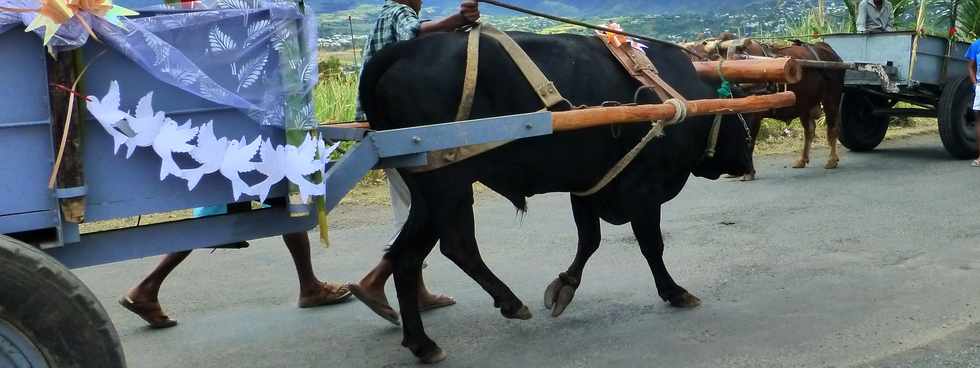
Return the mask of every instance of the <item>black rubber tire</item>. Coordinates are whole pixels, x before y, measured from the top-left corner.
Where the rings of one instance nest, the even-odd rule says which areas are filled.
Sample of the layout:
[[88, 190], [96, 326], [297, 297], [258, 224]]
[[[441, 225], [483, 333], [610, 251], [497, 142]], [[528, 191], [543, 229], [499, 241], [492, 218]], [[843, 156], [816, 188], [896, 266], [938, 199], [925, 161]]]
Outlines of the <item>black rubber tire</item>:
[[891, 106], [891, 102], [886, 98], [874, 95], [857, 90], [849, 90], [844, 93], [842, 99], [840, 136], [839, 141], [850, 150], [856, 152], [865, 152], [873, 150], [883, 141], [888, 128], [889, 117], [872, 115], [875, 108], [886, 108]]
[[49, 367], [108, 368], [122, 368], [126, 366], [124, 354], [115, 328], [102, 306], [90, 290], [64, 266], [48, 255], [32, 246], [0, 234], [0, 319], [11, 325], [30, 341], [43, 356]]
[[967, 76], [948, 81], [944, 87], [937, 109], [940, 136], [944, 147], [950, 155], [958, 159], [971, 159], [977, 157], [977, 138], [975, 128], [975, 116], [972, 110], [975, 92], [974, 87]]

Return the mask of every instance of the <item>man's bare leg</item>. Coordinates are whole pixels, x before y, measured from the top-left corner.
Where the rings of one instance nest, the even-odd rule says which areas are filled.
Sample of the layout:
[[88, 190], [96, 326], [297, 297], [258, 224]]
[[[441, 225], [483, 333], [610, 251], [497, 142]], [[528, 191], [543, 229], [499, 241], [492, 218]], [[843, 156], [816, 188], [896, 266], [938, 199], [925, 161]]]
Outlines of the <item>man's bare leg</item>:
[[291, 255], [296, 269], [300, 290], [298, 304], [299, 308], [307, 308], [334, 304], [348, 300], [351, 294], [349, 290], [344, 286], [332, 283], [324, 283], [317, 279], [312, 268], [309, 237], [307, 233], [284, 234], [282, 237]]
[[185, 251], [166, 255], [156, 268], [133, 288], [129, 290], [123, 298], [119, 301], [120, 305], [141, 317], [153, 328], [168, 328], [176, 325], [177, 321], [171, 319], [164, 313], [159, 303], [159, 292], [163, 282], [174, 269], [190, 255], [191, 251]]
[[[350, 286], [356, 296], [380, 316], [396, 324], [399, 318], [398, 312], [390, 306], [384, 290], [386, 284], [393, 272], [392, 262], [384, 256], [377, 266], [373, 269], [358, 283]], [[457, 302], [449, 296], [435, 294], [428, 290], [420, 273], [418, 292], [419, 308], [423, 311], [427, 311], [453, 305]]]

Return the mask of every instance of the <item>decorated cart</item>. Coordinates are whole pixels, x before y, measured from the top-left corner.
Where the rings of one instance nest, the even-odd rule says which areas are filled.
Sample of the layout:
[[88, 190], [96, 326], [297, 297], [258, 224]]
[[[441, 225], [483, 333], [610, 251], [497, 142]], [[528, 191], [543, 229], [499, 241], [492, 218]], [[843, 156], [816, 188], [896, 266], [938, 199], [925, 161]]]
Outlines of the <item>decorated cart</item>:
[[[109, 0], [0, 0], [0, 97], [0, 343], [0, 367], [122, 367], [126, 364], [115, 329], [98, 301], [69, 269], [238, 242], [320, 227], [321, 239], [326, 240], [326, 215], [371, 168], [425, 166], [429, 152], [492, 142], [506, 141], [607, 124], [675, 120], [679, 117], [757, 111], [793, 104], [793, 93], [743, 99], [678, 101], [668, 104], [608, 107], [562, 112], [541, 112], [386, 131], [371, 131], [369, 125], [319, 126], [310, 95], [317, 82], [314, 17], [300, 4], [291, 1], [235, 0], [181, 4], [136, 12], [113, 5]], [[200, 207], [255, 202], [266, 204], [254, 210], [232, 211], [224, 215], [82, 233], [82, 224]], [[355, 141], [339, 161], [330, 160], [339, 141]]]
[[[824, 41], [831, 45], [846, 62], [871, 64], [883, 66], [887, 73], [875, 73], [867, 71], [849, 70], [846, 75], [842, 110], [841, 143], [853, 151], [870, 151], [877, 147], [884, 139], [891, 117], [937, 117], [942, 143], [949, 154], [960, 159], [975, 158], [977, 154], [976, 122], [972, 111], [974, 90], [968, 75], [968, 61], [963, 57], [970, 44], [957, 41], [952, 37], [937, 37], [918, 32], [890, 32], [869, 34], [839, 34], [823, 36]], [[955, 29], [959, 0], [949, 0], [951, 35]], [[915, 29], [924, 29], [927, 2], [922, 1]], [[901, 102], [909, 106], [896, 107]]]

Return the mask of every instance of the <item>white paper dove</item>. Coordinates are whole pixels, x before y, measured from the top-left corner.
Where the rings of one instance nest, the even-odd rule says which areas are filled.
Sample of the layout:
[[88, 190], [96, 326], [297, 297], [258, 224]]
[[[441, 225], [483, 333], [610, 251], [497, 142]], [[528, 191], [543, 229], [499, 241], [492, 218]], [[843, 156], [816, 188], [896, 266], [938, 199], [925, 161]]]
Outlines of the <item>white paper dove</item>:
[[288, 180], [297, 185], [303, 198], [305, 204], [311, 196], [316, 196], [324, 194], [323, 186], [314, 183], [306, 179], [305, 176], [313, 174], [323, 169], [322, 162], [316, 158], [317, 148], [317, 141], [308, 135], [306, 139], [299, 147], [288, 145], [285, 148], [286, 154], [285, 165], [286, 163], [285, 173]]
[[101, 100], [94, 96], [88, 96], [86, 104], [87, 109], [96, 119], [107, 133], [113, 138], [114, 146], [114, 155], [117, 154], [121, 146], [127, 141], [128, 137], [114, 128], [118, 122], [131, 117], [129, 114], [120, 110], [120, 95], [118, 81], [112, 81], [108, 92]]
[[259, 151], [261, 161], [255, 164], [255, 169], [267, 177], [266, 179], [252, 187], [249, 194], [259, 197], [261, 203], [265, 202], [272, 187], [282, 181], [285, 177], [286, 159], [285, 148], [281, 145], [274, 147], [270, 140], [266, 140], [262, 145]]
[[251, 143], [245, 146], [246, 138], [242, 137], [241, 141], [234, 140], [229, 143], [219, 172], [231, 182], [232, 186], [234, 199], [237, 201], [243, 193], [251, 193], [250, 186], [240, 177], [240, 173], [250, 172], [255, 170], [255, 164], [250, 160], [256, 155], [263, 138], [259, 136]]
[[188, 190], [191, 191], [196, 187], [203, 176], [216, 172], [222, 167], [225, 155], [229, 145], [227, 138], [223, 137], [219, 139], [215, 136], [213, 128], [213, 121], [209, 121], [200, 127], [200, 129], [197, 141], [197, 145], [190, 153], [191, 157], [201, 165], [200, 167], [188, 170], [184, 170], [184, 177], [188, 183]]
[[154, 113], [152, 106], [152, 102], [153, 92], [151, 91], [139, 101], [136, 111], [135, 116], [127, 117], [127, 121], [136, 135], [127, 139], [126, 143], [127, 147], [127, 159], [130, 158], [137, 147], [148, 147], [152, 146], [160, 130], [164, 123], [165, 117], [163, 112]]
[[322, 139], [318, 139], [317, 144], [317, 152], [324, 168], [331, 161], [330, 158], [333, 153], [338, 149], [342, 142], [338, 142], [331, 146], [327, 148], [325, 141]]
[[165, 180], [168, 176], [173, 175], [183, 179], [183, 171], [176, 163], [173, 158], [173, 152], [186, 153], [192, 151], [195, 147], [189, 143], [198, 133], [199, 128], [191, 128], [191, 120], [189, 120], [183, 125], [178, 125], [177, 122], [167, 118], [164, 124], [160, 129], [152, 145], [153, 151], [161, 158], [160, 181]]

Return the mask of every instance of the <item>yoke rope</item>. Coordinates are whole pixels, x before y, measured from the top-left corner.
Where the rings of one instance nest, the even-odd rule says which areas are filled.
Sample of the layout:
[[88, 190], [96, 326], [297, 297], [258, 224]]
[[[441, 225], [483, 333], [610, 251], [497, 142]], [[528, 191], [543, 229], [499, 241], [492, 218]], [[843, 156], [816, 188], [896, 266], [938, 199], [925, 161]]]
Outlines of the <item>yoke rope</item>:
[[638, 144], [631, 149], [602, 179], [589, 190], [581, 192], [572, 192], [573, 195], [581, 197], [591, 196], [602, 190], [626, 168], [653, 139], [664, 136], [664, 129], [668, 126], [684, 121], [688, 115], [688, 110], [685, 102], [675, 99], [669, 99], [663, 102], [669, 104], [675, 107], [675, 112], [673, 117], [669, 120], [652, 122], [651, 128]]

